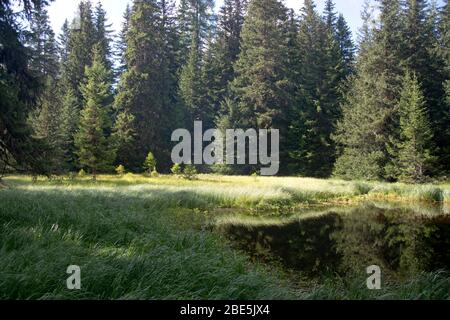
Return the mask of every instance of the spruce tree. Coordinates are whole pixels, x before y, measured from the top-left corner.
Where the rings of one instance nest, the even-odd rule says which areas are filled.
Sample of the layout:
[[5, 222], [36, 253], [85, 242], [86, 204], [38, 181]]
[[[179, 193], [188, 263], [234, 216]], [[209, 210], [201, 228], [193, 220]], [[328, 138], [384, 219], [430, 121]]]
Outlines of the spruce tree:
[[69, 55], [69, 49], [70, 29], [70, 25], [68, 20], [66, 19], [61, 29], [61, 31], [58, 37], [58, 48], [60, 63], [62, 63], [63, 64], [67, 62]]
[[115, 151], [111, 140], [107, 133], [111, 131], [111, 122], [108, 116], [108, 102], [110, 99], [110, 72], [104, 64], [101, 48], [96, 45], [93, 52], [93, 61], [92, 66], [86, 68], [86, 78], [81, 88], [84, 100], [84, 107], [81, 112], [79, 129], [76, 135], [75, 142], [79, 163], [82, 168], [88, 168], [92, 171], [94, 181], [99, 171], [110, 169], [115, 157]]
[[[325, 22], [328, 30], [334, 33], [336, 31], [337, 23], [337, 15], [335, 11], [335, 5], [333, 1], [334, 0], [326, 0], [325, 3], [324, 11], [323, 15], [323, 19]], [[310, 4], [306, 4], [304, 5], [308, 5]]]
[[330, 11], [326, 15], [330, 23], [330, 27], [322, 20], [317, 12], [313, 1], [307, 0], [302, 11], [298, 37], [300, 66], [299, 71], [299, 80], [300, 86], [298, 94], [300, 98], [296, 110], [296, 115], [291, 125], [291, 136], [290, 140], [294, 143], [290, 152], [291, 157], [296, 161], [295, 172], [299, 174], [310, 176], [326, 177], [331, 174], [335, 156], [334, 142], [331, 138], [335, 124], [340, 115], [340, 103], [341, 99], [340, 88], [346, 76], [344, 72], [344, 60], [338, 43], [335, 36], [334, 17], [332, 2], [328, 3]]
[[[287, 31], [288, 23], [287, 10], [281, 2], [276, 0], [252, 0], [248, 5], [248, 12], [241, 33], [241, 52], [235, 66], [236, 76], [231, 85], [231, 97], [226, 100], [227, 112], [226, 121], [232, 128], [249, 129], [280, 129], [281, 141], [280, 150], [284, 150], [282, 146], [286, 143], [288, 111], [291, 106], [291, 101], [289, 92], [288, 53], [288, 42]], [[256, 168], [244, 168], [248, 173]]]
[[175, 54], [173, 48], [174, 29], [173, 20], [173, 14], [170, 10], [172, 2], [151, 0], [137, 1], [133, 5], [127, 39], [126, 64], [128, 69], [121, 77], [115, 102], [116, 113], [124, 113], [122, 120], [127, 121], [120, 126], [127, 128], [132, 127], [135, 139], [130, 147], [132, 151], [125, 154], [119, 153], [119, 158], [129, 160], [121, 164], [133, 170], [140, 170], [148, 150], [152, 150], [163, 165], [161, 170], [168, 170], [171, 151], [170, 135], [173, 129], [179, 125], [178, 120], [179, 114], [176, 102], [177, 85], [175, 79]]
[[402, 54], [400, 4], [398, 0], [380, 0], [380, 13], [378, 26], [371, 31], [372, 19], [367, 10], [364, 11], [365, 22], [363, 26], [363, 37], [360, 41], [360, 51], [356, 66], [356, 75], [351, 79], [348, 92], [343, 103], [343, 117], [338, 123], [334, 139], [339, 144], [339, 156], [335, 168], [335, 174], [346, 178], [379, 179], [386, 177], [386, 167], [393, 167], [387, 150], [394, 147], [391, 143], [391, 137], [397, 135], [398, 121], [398, 112], [396, 107], [400, 96], [402, 77]]
[[23, 0], [24, 10], [21, 14], [14, 14], [12, 4], [8, 1], [0, 2], [0, 44], [0, 91], [0, 178], [3, 174], [5, 169], [10, 168], [22, 169], [35, 174], [46, 172], [45, 164], [42, 160], [42, 144], [35, 140], [31, 136], [32, 131], [26, 120], [35, 102], [35, 98], [40, 95], [40, 89], [38, 81], [29, 69], [28, 53], [22, 41], [24, 31], [20, 22], [30, 20], [34, 9], [46, 4], [42, 1]]
[[80, 112], [83, 106], [83, 96], [81, 90], [81, 85], [84, 80], [86, 67], [91, 65], [92, 61], [92, 52], [96, 39], [94, 21], [91, 3], [90, 1], [81, 1], [78, 6], [78, 10], [75, 17], [71, 23], [66, 22], [59, 37], [60, 67], [61, 71], [56, 92], [58, 96], [60, 108], [59, 113], [62, 117], [61, 133], [63, 144], [63, 152], [65, 157], [68, 170], [76, 170], [78, 156], [76, 152], [74, 132], [78, 129]]
[[336, 35], [339, 46], [344, 63], [344, 68], [343, 72], [346, 77], [350, 75], [353, 72], [354, 68], [355, 53], [356, 49], [354, 44], [351, 30], [342, 14], [340, 14], [337, 21], [336, 28]]
[[433, 159], [432, 152], [432, 132], [427, 114], [425, 97], [423, 96], [416, 74], [412, 75], [408, 72], [405, 76], [403, 82], [403, 88], [398, 106], [400, 115], [400, 138], [398, 142], [398, 156], [396, 160], [398, 167], [398, 178], [403, 181], [417, 183], [423, 182], [428, 174], [431, 172]]
[[279, 1], [273, 0], [253, 1], [249, 3], [246, 19], [242, 31], [241, 53], [235, 65], [236, 77], [232, 84], [233, 95], [238, 99], [239, 107], [242, 116], [241, 121], [245, 128], [270, 128], [278, 124], [287, 105], [287, 94], [284, 90], [284, 86], [287, 79], [286, 72], [287, 62], [287, 32], [286, 28], [287, 14], [286, 9]]
[[111, 50], [112, 33], [111, 28], [112, 24], [108, 24], [106, 11], [104, 9], [101, 2], [98, 2], [94, 12], [93, 19], [95, 30], [95, 42], [98, 46], [101, 55], [103, 60], [103, 64], [109, 69], [112, 69], [112, 48]]
[[69, 88], [67, 92], [61, 93], [59, 95], [60, 110], [58, 111], [60, 114], [60, 131], [62, 147], [61, 147], [64, 155], [65, 167], [70, 171], [76, 170], [76, 151], [74, 138], [76, 133], [78, 129], [78, 124], [79, 116], [80, 112], [75, 92]]
[[226, 0], [220, 10], [218, 16], [218, 23], [214, 38], [211, 42], [211, 44], [207, 49], [203, 70], [203, 74], [207, 97], [205, 103], [211, 110], [211, 121], [222, 114], [221, 106], [228, 93], [228, 89], [229, 85], [235, 76], [233, 66], [237, 59], [240, 52], [240, 36], [244, 19], [245, 1], [241, 0]]
[[118, 78], [127, 70], [126, 61], [126, 57], [125, 57], [127, 45], [127, 37], [130, 23], [131, 13], [131, 8], [129, 4], [127, 4], [126, 9], [123, 15], [123, 19], [122, 26], [117, 42], [115, 46], [115, 50], [116, 57], [118, 61], [117, 74]]
[[70, 89], [76, 93], [76, 95], [80, 108], [82, 104], [82, 94], [80, 90], [80, 86], [85, 76], [85, 70], [86, 66], [90, 66], [92, 62], [92, 51], [96, 42], [96, 32], [95, 28], [91, 2], [82, 0], [79, 5], [77, 14], [71, 25], [70, 34], [67, 51], [69, 52], [67, 61], [64, 65], [62, 76], [62, 82], [65, 87], [65, 90]]
[[58, 49], [53, 30], [51, 28], [47, 12], [44, 7], [36, 7], [32, 12], [30, 23], [30, 31], [27, 38], [27, 44], [30, 50], [30, 70], [37, 76], [41, 83], [41, 94], [37, 97], [35, 110], [30, 119], [34, 134], [33, 136], [47, 145], [46, 153], [44, 154], [50, 173], [57, 173], [62, 171], [64, 162], [62, 141], [60, 127], [61, 119], [59, 109], [59, 101], [58, 97], [55, 93], [57, 90], [57, 76], [59, 71], [58, 56]]
[[439, 29], [440, 34], [439, 43], [439, 55], [441, 58], [442, 63], [440, 68], [440, 72], [443, 76], [443, 80], [444, 94], [442, 98], [443, 101], [441, 105], [443, 111], [440, 126], [439, 124], [440, 131], [435, 132], [436, 143], [440, 150], [438, 154], [440, 162], [444, 172], [450, 172], [450, 129], [448, 124], [450, 121], [450, 6], [448, 0], [444, 0], [444, 5], [441, 11]]
[[47, 11], [44, 7], [40, 6], [33, 9], [30, 24], [30, 31], [28, 37], [27, 44], [30, 49], [30, 70], [36, 74], [45, 84], [47, 77], [56, 78], [59, 70], [57, 53], [58, 51], [55, 35], [50, 25], [49, 19]]
[[[134, 141], [134, 137], [135, 133], [133, 128], [133, 124], [135, 120], [134, 116], [129, 111], [125, 111], [122, 107], [115, 103], [114, 107], [115, 115], [112, 137], [117, 151], [116, 160], [116, 164], [128, 163], [128, 156], [132, 150], [132, 145]], [[118, 61], [118, 66], [116, 70], [116, 81], [119, 82], [124, 73], [128, 70], [126, 55], [127, 50], [128, 34], [130, 27], [132, 9], [129, 4], [127, 4], [123, 17], [122, 27], [116, 44], [115, 45], [115, 54]]]
[[181, 34], [181, 40], [186, 47], [188, 40], [189, 42], [187, 57], [184, 59], [185, 63], [180, 72], [179, 87], [179, 95], [184, 109], [188, 118], [188, 125], [195, 120], [200, 120], [204, 121], [206, 126], [210, 126], [213, 122], [212, 116], [213, 110], [206, 102], [206, 95], [202, 79], [205, 44], [212, 26], [212, 12], [214, 4], [212, 0], [189, 0], [182, 3], [184, 12], [184, 17], [187, 21], [189, 29], [185, 30], [186, 34]]
[[61, 173], [65, 170], [64, 145], [63, 137], [61, 127], [63, 118], [60, 109], [60, 102], [57, 95], [53, 94], [56, 90], [55, 82], [52, 78], [48, 78], [44, 90], [38, 99], [38, 104], [35, 113], [31, 118], [31, 125], [33, 129], [33, 137], [36, 139], [41, 141], [48, 146], [43, 154], [43, 157], [47, 163], [47, 168], [50, 174], [57, 174]]
[[[429, 7], [426, 0], [406, 0], [404, 19], [404, 33], [402, 39], [404, 43], [404, 64], [405, 68], [415, 73], [423, 89], [428, 114], [432, 123], [432, 127], [435, 131], [436, 143], [439, 149], [442, 157], [448, 152], [448, 136], [440, 134], [447, 129], [450, 119], [445, 109], [445, 102], [443, 98], [445, 94], [445, 89], [443, 84], [445, 80], [445, 73], [441, 72], [444, 61], [436, 49], [438, 46], [438, 32], [436, 29], [436, 22], [437, 18], [435, 9]], [[447, 165], [443, 161], [442, 165]]]
[[128, 163], [130, 158], [129, 155], [134, 152], [133, 148], [133, 144], [135, 140], [135, 131], [134, 127], [135, 117], [127, 111], [122, 110], [117, 113], [115, 117], [112, 135], [112, 140], [114, 147], [117, 151], [116, 160], [116, 164]]
[[192, 31], [191, 33], [192, 21], [191, 14], [190, 0], [180, 0], [177, 10], [176, 20], [176, 24], [179, 34], [179, 40], [177, 56], [178, 62], [180, 66], [184, 66], [186, 63], [189, 50], [192, 42], [191, 37]]

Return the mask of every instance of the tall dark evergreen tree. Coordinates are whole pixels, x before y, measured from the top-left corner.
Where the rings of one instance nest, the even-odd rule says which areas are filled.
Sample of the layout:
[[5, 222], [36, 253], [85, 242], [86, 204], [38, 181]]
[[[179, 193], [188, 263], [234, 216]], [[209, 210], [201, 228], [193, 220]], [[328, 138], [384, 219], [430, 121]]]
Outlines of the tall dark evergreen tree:
[[442, 115], [442, 120], [439, 124], [440, 131], [435, 133], [436, 143], [439, 149], [438, 156], [444, 172], [450, 172], [450, 127], [448, 124], [450, 121], [450, 6], [448, 0], [444, 0], [444, 5], [441, 11], [441, 15], [439, 27], [440, 38], [439, 41], [439, 55], [441, 58], [442, 63], [441, 72], [443, 76], [444, 86], [444, 95], [443, 99], [444, 101], [441, 105], [443, 110]]
[[[445, 81], [445, 73], [441, 72], [444, 62], [435, 48], [438, 47], [438, 35], [435, 29], [435, 23], [434, 10], [429, 10], [426, 0], [408, 0], [405, 5], [404, 30], [402, 37], [402, 41], [404, 41], [404, 64], [406, 69], [410, 70], [416, 74], [422, 86], [428, 114], [435, 130], [436, 143], [441, 152], [441, 156], [449, 152], [448, 136], [442, 136], [442, 133], [447, 129], [450, 119], [446, 111], [444, 98], [445, 94], [445, 89], [443, 85]], [[441, 162], [444, 166], [446, 162]]]
[[59, 104], [58, 117], [61, 121], [59, 129], [61, 148], [65, 161], [65, 165], [59, 167], [71, 171], [75, 170], [77, 167], [76, 151], [74, 138], [78, 129], [80, 110], [76, 94], [70, 87], [66, 92], [59, 92], [58, 97]]
[[[174, 53], [170, 46], [173, 30], [172, 15], [168, 1], [144, 0], [146, 1], [134, 1], [127, 39], [127, 46], [126, 57], [127, 71], [122, 75], [115, 103], [117, 113], [123, 113], [122, 119], [126, 122], [134, 120], [132, 124], [128, 123], [121, 123], [122, 128], [129, 128], [131, 124], [135, 137], [132, 152], [126, 153], [127, 163], [122, 163], [131, 169], [138, 170], [149, 151], [153, 152], [160, 163], [164, 166], [170, 167], [170, 135], [172, 130], [177, 124], [176, 120], [179, 114], [176, 108], [174, 93], [176, 92], [176, 84], [171, 73]], [[126, 158], [119, 152], [119, 158]], [[123, 153], [130, 149], [124, 148]], [[164, 167], [160, 170], [168, 169]]]
[[26, 119], [35, 102], [35, 98], [39, 95], [38, 82], [28, 68], [29, 64], [27, 51], [23, 45], [24, 34], [20, 24], [21, 19], [30, 20], [32, 11], [46, 5], [47, 1], [36, 1], [23, 0], [24, 11], [22, 15], [13, 14], [11, 1], [0, 1], [0, 66], [0, 121], [0, 176], [4, 174], [5, 169], [14, 167], [18, 169], [24, 169], [36, 173], [45, 173], [45, 165], [42, 161], [41, 155], [43, 150], [39, 142], [31, 138], [31, 128], [26, 124]]
[[289, 84], [288, 69], [288, 42], [287, 31], [288, 23], [287, 10], [281, 2], [276, 0], [254, 0], [249, 2], [247, 15], [241, 32], [241, 52], [235, 66], [236, 77], [231, 85], [231, 96], [224, 105], [228, 107], [226, 119], [230, 128], [279, 129], [281, 137], [281, 151], [286, 141], [287, 129], [287, 115], [292, 102], [288, 91]]
[[333, 1], [334, 0], [326, 0], [325, 3], [324, 11], [323, 15], [323, 19], [325, 22], [327, 27], [330, 31], [334, 32], [336, 31], [337, 23], [337, 14], [335, 10], [335, 5]]
[[[106, 13], [101, 4], [98, 4], [94, 13], [90, 0], [84, 0], [79, 3], [77, 14], [75, 18], [68, 29], [63, 28], [62, 41], [61, 45], [65, 45], [61, 50], [64, 52], [61, 64], [61, 78], [58, 84], [61, 104], [65, 109], [62, 115], [75, 118], [62, 120], [68, 125], [64, 125], [63, 135], [70, 135], [62, 137], [66, 145], [65, 154], [71, 169], [76, 168], [76, 160], [77, 156], [73, 152], [75, 149], [75, 144], [72, 127], [78, 127], [78, 118], [84, 102], [84, 98], [81, 91], [81, 85], [85, 77], [86, 67], [90, 67], [92, 63], [92, 53], [95, 46], [101, 58], [103, 63], [109, 71], [112, 69], [112, 56], [110, 44], [111, 38], [109, 27], [106, 17]], [[111, 77], [110, 82], [113, 82], [113, 74], [109, 73]], [[77, 106], [78, 111], [72, 107]], [[110, 114], [111, 119], [114, 116]]]
[[98, 172], [104, 170], [110, 170], [115, 157], [115, 150], [109, 134], [111, 131], [111, 122], [108, 116], [109, 102], [111, 93], [110, 72], [105, 65], [103, 60], [104, 56], [100, 44], [94, 46], [92, 66], [86, 66], [86, 77], [81, 89], [84, 99], [84, 105], [81, 114], [79, 128], [75, 137], [75, 143], [80, 167], [90, 169], [95, 180]]
[[112, 69], [112, 48], [111, 50], [112, 34], [111, 28], [112, 24], [107, 23], [107, 14], [103, 7], [101, 2], [98, 2], [94, 13], [93, 20], [95, 28], [95, 32], [94, 36], [95, 38], [95, 42], [98, 46], [101, 55], [103, 60], [103, 62], [108, 69]]
[[35, 110], [30, 118], [31, 123], [34, 132], [33, 136], [37, 139], [47, 144], [48, 148], [43, 156], [45, 157], [49, 171], [52, 173], [60, 173], [64, 165], [63, 149], [60, 127], [61, 121], [58, 96], [54, 93], [57, 91], [57, 78], [59, 70], [58, 55], [58, 49], [53, 30], [51, 28], [47, 12], [44, 7], [37, 7], [33, 10], [30, 22], [30, 31], [26, 41], [30, 51], [30, 70], [37, 76], [41, 83], [42, 91], [37, 98]]
[[188, 34], [182, 34], [180, 38], [184, 46], [189, 42], [187, 58], [183, 59], [185, 63], [180, 72], [179, 87], [179, 93], [181, 101], [187, 115], [189, 124], [194, 120], [201, 120], [205, 122], [208, 127], [213, 123], [211, 115], [213, 112], [212, 107], [207, 105], [206, 98], [202, 76], [203, 69], [205, 44], [212, 26], [212, 12], [214, 4], [213, 0], [187, 0], [186, 3], [182, 2], [183, 17], [187, 18], [188, 29], [184, 30]]
[[339, 46], [344, 63], [344, 72], [345, 76], [350, 75], [353, 71], [354, 67], [355, 53], [356, 50], [351, 30], [342, 14], [340, 14], [337, 21], [336, 28], [336, 35]]
[[115, 54], [118, 61], [117, 74], [119, 77], [127, 70], [126, 61], [126, 57], [125, 57], [127, 45], [127, 37], [130, 23], [131, 15], [131, 8], [128, 3], [126, 9], [123, 15], [122, 27], [115, 46]]
[[399, 179], [403, 181], [417, 183], [424, 182], [426, 177], [432, 172], [433, 167], [432, 132], [426, 109], [426, 101], [422, 93], [417, 77], [407, 72], [403, 82], [403, 87], [399, 103], [400, 123], [400, 134], [397, 143], [398, 153], [394, 161]]
[[79, 5], [77, 14], [71, 25], [70, 35], [68, 43], [68, 51], [69, 53], [67, 61], [64, 65], [62, 76], [62, 85], [66, 88], [65, 92], [70, 88], [76, 95], [78, 103], [81, 108], [83, 98], [79, 87], [83, 80], [85, 75], [85, 67], [91, 65], [92, 61], [92, 51], [96, 42], [97, 41], [91, 2], [83, 0]]
[[345, 78], [344, 69], [344, 61], [335, 34], [335, 20], [332, 2], [328, 2], [329, 11], [326, 15], [329, 25], [318, 15], [313, 1], [307, 0], [302, 11], [298, 38], [300, 63], [299, 75], [300, 91], [298, 95], [301, 99], [298, 103], [295, 119], [291, 125], [291, 139], [296, 145], [290, 153], [292, 158], [296, 161], [295, 172], [303, 175], [324, 177], [331, 173], [335, 156], [334, 143], [331, 138], [335, 124], [340, 115], [340, 86]]
[[210, 45], [207, 49], [207, 54], [205, 58], [203, 74], [207, 98], [205, 102], [211, 110], [211, 122], [222, 113], [221, 106], [228, 93], [228, 88], [230, 83], [235, 77], [233, 66], [237, 59], [240, 51], [240, 36], [244, 19], [244, 12], [247, 1], [241, 0], [226, 0], [222, 8], [220, 9], [216, 34]]
[[61, 31], [58, 37], [58, 49], [60, 61], [62, 63], [66, 63], [68, 59], [69, 55], [69, 49], [70, 29], [70, 25], [68, 20], [66, 19], [61, 29]]
[[46, 145], [46, 150], [42, 152], [42, 156], [45, 160], [48, 173], [53, 174], [59, 174], [66, 170], [65, 159], [65, 145], [61, 127], [63, 121], [59, 96], [55, 94], [57, 88], [54, 80], [50, 78], [47, 78], [47, 82], [43, 84], [42, 92], [36, 100], [36, 105], [35, 109], [30, 115], [29, 120], [30, 124], [33, 129], [33, 138], [40, 141]]
[[62, 134], [62, 123], [63, 119], [60, 107], [61, 107], [58, 97], [55, 93], [56, 88], [54, 80], [48, 78], [42, 93], [37, 100], [37, 106], [35, 111], [31, 118], [31, 125], [33, 129], [33, 137], [38, 140], [42, 141], [47, 147], [45, 151], [42, 155], [46, 162], [47, 169], [50, 174], [59, 174], [65, 171], [66, 167], [65, 162], [65, 147], [64, 138]]
[[57, 53], [58, 51], [55, 35], [50, 25], [48, 14], [44, 7], [37, 7], [33, 10], [30, 22], [30, 32], [27, 40], [27, 44], [30, 49], [30, 70], [36, 74], [41, 79], [45, 82], [47, 78], [55, 79], [59, 70]]
[[343, 109], [343, 118], [339, 121], [335, 138], [340, 147], [340, 154], [336, 164], [335, 171], [336, 175], [352, 178], [378, 179], [386, 177], [386, 166], [390, 166], [388, 149], [394, 147], [390, 145], [391, 137], [397, 132], [398, 122], [398, 112], [396, 108], [400, 94], [402, 78], [401, 60], [401, 31], [400, 4], [398, 0], [380, 0], [380, 8], [379, 27], [371, 32], [370, 27], [372, 18], [364, 12], [365, 21], [362, 34], [366, 37], [360, 40], [360, 52], [356, 67], [356, 75], [352, 78]]

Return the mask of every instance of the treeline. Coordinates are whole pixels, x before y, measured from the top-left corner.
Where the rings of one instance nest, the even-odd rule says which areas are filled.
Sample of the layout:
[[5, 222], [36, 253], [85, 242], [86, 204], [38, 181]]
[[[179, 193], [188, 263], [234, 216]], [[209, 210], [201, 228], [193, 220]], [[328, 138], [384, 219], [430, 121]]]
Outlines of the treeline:
[[[312, 0], [306, 0], [299, 16], [278, 0], [227, 0], [216, 15], [213, 0], [181, 0], [176, 8], [174, 0], [136, 0], [126, 9], [120, 35], [113, 35], [106, 13], [100, 3], [94, 7], [90, 1], [81, 1], [75, 20], [65, 23], [58, 39], [50, 26], [45, 0], [23, 1], [24, 13], [19, 15], [12, 11], [11, 1], [2, 1], [0, 16], [1, 29], [0, 64], [1, 68], [0, 163], [5, 168], [18, 168], [35, 173], [59, 174], [86, 168], [93, 173], [113, 170], [115, 166], [122, 165], [129, 170], [140, 171], [149, 151], [154, 154], [160, 171], [168, 171], [172, 165], [170, 156], [173, 144], [170, 140], [172, 130], [192, 127], [195, 120], [202, 120], [205, 128], [280, 129], [281, 174], [323, 177], [334, 175], [354, 179], [380, 179], [419, 182], [450, 172], [450, 9], [447, 0], [442, 7], [424, 0], [379, 0], [372, 3], [379, 9], [376, 14], [368, 1], [362, 12], [363, 24], [356, 44], [343, 15], [336, 12], [332, 0], [327, 0], [323, 14], [318, 12]], [[259, 168], [246, 166], [215, 166], [198, 169], [233, 174], [250, 174]], [[26, 29], [21, 22], [24, 18], [30, 22]]]

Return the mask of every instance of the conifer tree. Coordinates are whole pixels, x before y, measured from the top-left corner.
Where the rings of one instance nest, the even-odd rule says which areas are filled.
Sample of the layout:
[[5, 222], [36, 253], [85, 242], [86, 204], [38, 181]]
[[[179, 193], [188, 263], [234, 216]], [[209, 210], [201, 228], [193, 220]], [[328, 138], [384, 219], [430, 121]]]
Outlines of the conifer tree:
[[432, 132], [427, 115], [426, 105], [426, 101], [422, 93], [417, 77], [408, 72], [405, 76], [403, 82], [403, 88], [398, 106], [400, 115], [400, 138], [398, 142], [398, 153], [397, 160], [398, 178], [403, 181], [417, 183], [423, 182], [425, 178], [430, 172], [433, 160], [432, 151]]
[[174, 78], [174, 72], [175, 54], [173, 48], [174, 27], [173, 22], [173, 14], [170, 9], [172, 5], [167, 1], [145, 0], [146, 1], [134, 1], [127, 38], [127, 45], [126, 58], [127, 70], [121, 77], [115, 102], [116, 113], [124, 113], [122, 120], [126, 122], [120, 125], [125, 128], [132, 128], [135, 138], [133, 142], [132, 151], [125, 154], [119, 153], [119, 158], [128, 158], [122, 164], [133, 170], [140, 170], [143, 161], [148, 151], [152, 150], [157, 158], [163, 163], [162, 170], [170, 169], [170, 135], [173, 129], [177, 127], [179, 114], [176, 102], [177, 83]]
[[108, 102], [110, 99], [110, 72], [104, 64], [101, 48], [95, 45], [93, 53], [93, 65], [86, 67], [86, 79], [81, 88], [84, 99], [84, 107], [81, 113], [79, 129], [76, 135], [75, 142], [79, 163], [82, 168], [88, 168], [92, 171], [94, 181], [99, 171], [110, 169], [115, 157], [115, 152], [111, 140], [107, 135], [111, 130], [111, 122], [108, 116]]
[[55, 91], [57, 91], [57, 76], [59, 71], [58, 56], [58, 50], [54, 33], [50, 25], [48, 14], [45, 7], [39, 6], [32, 11], [30, 23], [30, 31], [27, 38], [27, 42], [30, 52], [29, 68], [41, 82], [41, 93], [37, 96], [35, 110], [30, 118], [31, 124], [33, 128], [33, 136], [47, 145], [47, 149], [43, 153], [49, 172], [54, 173], [61, 172], [64, 162], [60, 126], [61, 121], [59, 109], [59, 101]]
[[77, 161], [75, 143], [75, 135], [78, 129], [79, 121], [78, 123], [80, 112], [78, 102], [75, 92], [70, 88], [65, 92], [60, 92], [58, 96], [59, 104], [59, 108], [58, 112], [61, 123], [60, 124], [61, 148], [64, 155], [65, 167], [70, 171], [75, 170]]
[[68, 20], [66, 19], [61, 29], [61, 31], [58, 37], [58, 50], [60, 62], [62, 64], [66, 63], [68, 59], [69, 55], [69, 49], [70, 29], [70, 25]]
[[54, 33], [50, 25], [49, 19], [47, 11], [44, 7], [40, 6], [33, 10], [30, 22], [30, 31], [27, 43], [31, 51], [30, 56], [30, 70], [36, 73], [37, 76], [45, 82], [48, 77], [55, 79], [59, 71], [57, 51], [58, 51]]
[[190, 4], [190, 0], [180, 0], [177, 10], [176, 23], [179, 35], [179, 42], [177, 56], [178, 62], [180, 66], [184, 66], [186, 63], [189, 50], [192, 43], [191, 37], [192, 33], [191, 29], [192, 25], [191, 11]]
[[340, 14], [337, 21], [336, 28], [336, 35], [339, 46], [344, 63], [344, 70], [343, 70], [345, 77], [349, 76], [353, 72], [354, 68], [355, 53], [356, 49], [353, 40], [352, 33], [343, 15]]
[[340, 89], [342, 82], [346, 76], [344, 72], [344, 60], [335, 35], [335, 20], [332, 1], [328, 1], [329, 11], [326, 16], [330, 23], [329, 27], [318, 14], [313, 1], [307, 0], [302, 11], [302, 19], [300, 23], [298, 41], [299, 47], [300, 67], [299, 72], [300, 86], [298, 95], [301, 99], [298, 104], [297, 113], [291, 126], [291, 139], [297, 146], [292, 149], [290, 153], [292, 158], [296, 160], [296, 172], [303, 175], [324, 177], [331, 173], [335, 155], [334, 143], [331, 138], [335, 124], [340, 115], [340, 104], [341, 98]]
[[0, 104], [0, 180], [6, 168], [24, 169], [34, 174], [45, 173], [45, 164], [42, 160], [42, 144], [31, 137], [32, 131], [26, 120], [35, 102], [35, 98], [40, 95], [39, 83], [29, 69], [28, 53], [22, 41], [23, 30], [20, 22], [30, 21], [33, 10], [45, 5], [45, 2], [37, 0], [33, 1], [23, 0], [24, 10], [19, 14], [14, 14], [13, 5], [9, 0], [0, 2]]
[[438, 154], [441, 165], [444, 172], [450, 172], [450, 129], [448, 125], [450, 121], [450, 8], [449, 1], [445, 0], [444, 5], [441, 11], [439, 29], [440, 36], [439, 43], [439, 53], [442, 62], [441, 69], [441, 73], [443, 76], [443, 85], [444, 89], [443, 102], [441, 105], [443, 110], [441, 120], [440, 131], [435, 132], [435, 139], [437, 147], [440, 149]]
[[325, 22], [328, 30], [334, 33], [336, 32], [337, 22], [337, 15], [335, 11], [335, 5], [333, 1], [334, 0], [326, 0], [325, 2], [325, 6], [323, 15], [323, 19]]
[[71, 25], [69, 41], [68, 42], [68, 58], [63, 70], [62, 76], [62, 82], [66, 89], [71, 88], [75, 93], [80, 107], [81, 107], [83, 98], [80, 88], [80, 84], [84, 80], [86, 66], [90, 66], [92, 62], [92, 53], [96, 40], [96, 32], [95, 28], [91, 2], [83, 0], [79, 5], [77, 14]]
[[[436, 144], [441, 152], [441, 156], [448, 152], [448, 137], [441, 135], [447, 129], [450, 119], [445, 109], [445, 100], [444, 102], [445, 90], [444, 86], [445, 78], [445, 73], [441, 72], [444, 61], [436, 49], [438, 46], [438, 32], [436, 29], [436, 11], [433, 7], [429, 8], [426, 0], [408, 0], [405, 5], [404, 30], [402, 37], [404, 44], [404, 62], [405, 68], [415, 73], [423, 90], [427, 112], [435, 130]], [[441, 162], [444, 166], [446, 162]]]
[[189, 126], [195, 120], [201, 120], [205, 122], [208, 127], [212, 123], [211, 114], [212, 113], [211, 106], [206, 105], [205, 100], [206, 96], [202, 79], [205, 43], [207, 38], [210, 34], [213, 5], [213, 0], [188, 0], [184, 5], [185, 14], [188, 24], [188, 34], [181, 35], [181, 39], [185, 46], [189, 40], [188, 53], [185, 59], [185, 63], [180, 72], [179, 87], [179, 95], [187, 116]]
[[62, 115], [59, 109], [60, 106], [58, 97], [53, 93], [56, 89], [55, 83], [52, 78], [47, 78], [47, 82], [43, 91], [38, 100], [38, 105], [34, 115], [31, 116], [31, 125], [33, 129], [33, 137], [45, 143], [47, 147], [43, 153], [43, 157], [47, 163], [47, 170], [52, 174], [62, 173], [65, 168], [64, 147], [64, 143], [61, 129], [62, 121]]
[[[249, 2], [247, 15], [241, 33], [241, 52], [235, 66], [236, 76], [231, 85], [231, 97], [226, 100], [227, 112], [227, 121], [231, 127], [245, 129], [276, 129], [280, 130], [282, 146], [286, 143], [287, 127], [287, 118], [291, 102], [288, 90], [289, 86], [288, 60], [287, 11], [283, 4], [276, 0], [254, 0]], [[284, 150], [281, 146], [279, 150]]]
[[119, 77], [127, 70], [126, 61], [126, 57], [125, 57], [127, 45], [127, 36], [129, 28], [131, 16], [131, 8], [129, 4], [127, 4], [126, 9], [123, 15], [123, 19], [122, 26], [115, 48], [116, 52], [115, 52], [117, 60], [118, 60], [117, 75]]
[[221, 106], [228, 92], [228, 88], [230, 83], [235, 77], [233, 66], [237, 59], [240, 51], [240, 36], [244, 20], [245, 0], [225, 0], [224, 4], [219, 12], [217, 29], [215, 31], [215, 35], [211, 42], [211, 44], [207, 49], [207, 54], [205, 58], [203, 74], [207, 97], [205, 102], [210, 108], [212, 113], [210, 117], [212, 121], [222, 113]]
[[378, 26], [374, 31], [370, 29], [372, 19], [366, 10], [364, 14], [365, 21], [362, 34], [364, 35], [360, 42], [360, 52], [356, 66], [356, 75], [351, 79], [349, 91], [346, 95], [343, 107], [343, 117], [338, 123], [334, 139], [339, 144], [339, 157], [335, 166], [335, 174], [348, 178], [379, 179], [386, 177], [386, 167], [391, 167], [388, 149], [392, 148], [391, 137], [396, 135], [398, 124], [398, 118], [397, 105], [401, 89], [402, 75], [403, 71], [401, 67], [402, 59], [400, 4], [398, 0], [380, 0], [380, 14]]
[[112, 33], [111, 28], [112, 24], [108, 24], [106, 11], [104, 9], [101, 2], [98, 2], [93, 16], [93, 21], [95, 29], [95, 33], [94, 35], [95, 39], [95, 43], [98, 47], [103, 60], [103, 64], [109, 69], [112, 69], [112, 56], [111, 41]]

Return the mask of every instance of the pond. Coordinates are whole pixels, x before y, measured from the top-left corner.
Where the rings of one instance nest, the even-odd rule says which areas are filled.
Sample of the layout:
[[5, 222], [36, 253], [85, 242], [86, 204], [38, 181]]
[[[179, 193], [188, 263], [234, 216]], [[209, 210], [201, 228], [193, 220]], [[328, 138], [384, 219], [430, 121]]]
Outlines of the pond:
[[252, 217], [244, 215], [223, 216], [216, 221], [215, 228], [229, 239], [234, 247], [245, 251], [255, 259], [275, 265], [280, 265], [291, 272], [297, 272], [303, 276], [315, 278], [331, 274], [341, 276], [358, 276], [365, 273], [368, 266], [379, 265], [385, 277], [405, 279], [423, 271], [450, 270], [450, 213], [441, 206], [432, 207], [408, 206], [371, 202], [352, 207], [344, 207], [313, 209], [306, 210], [287, 217]]

